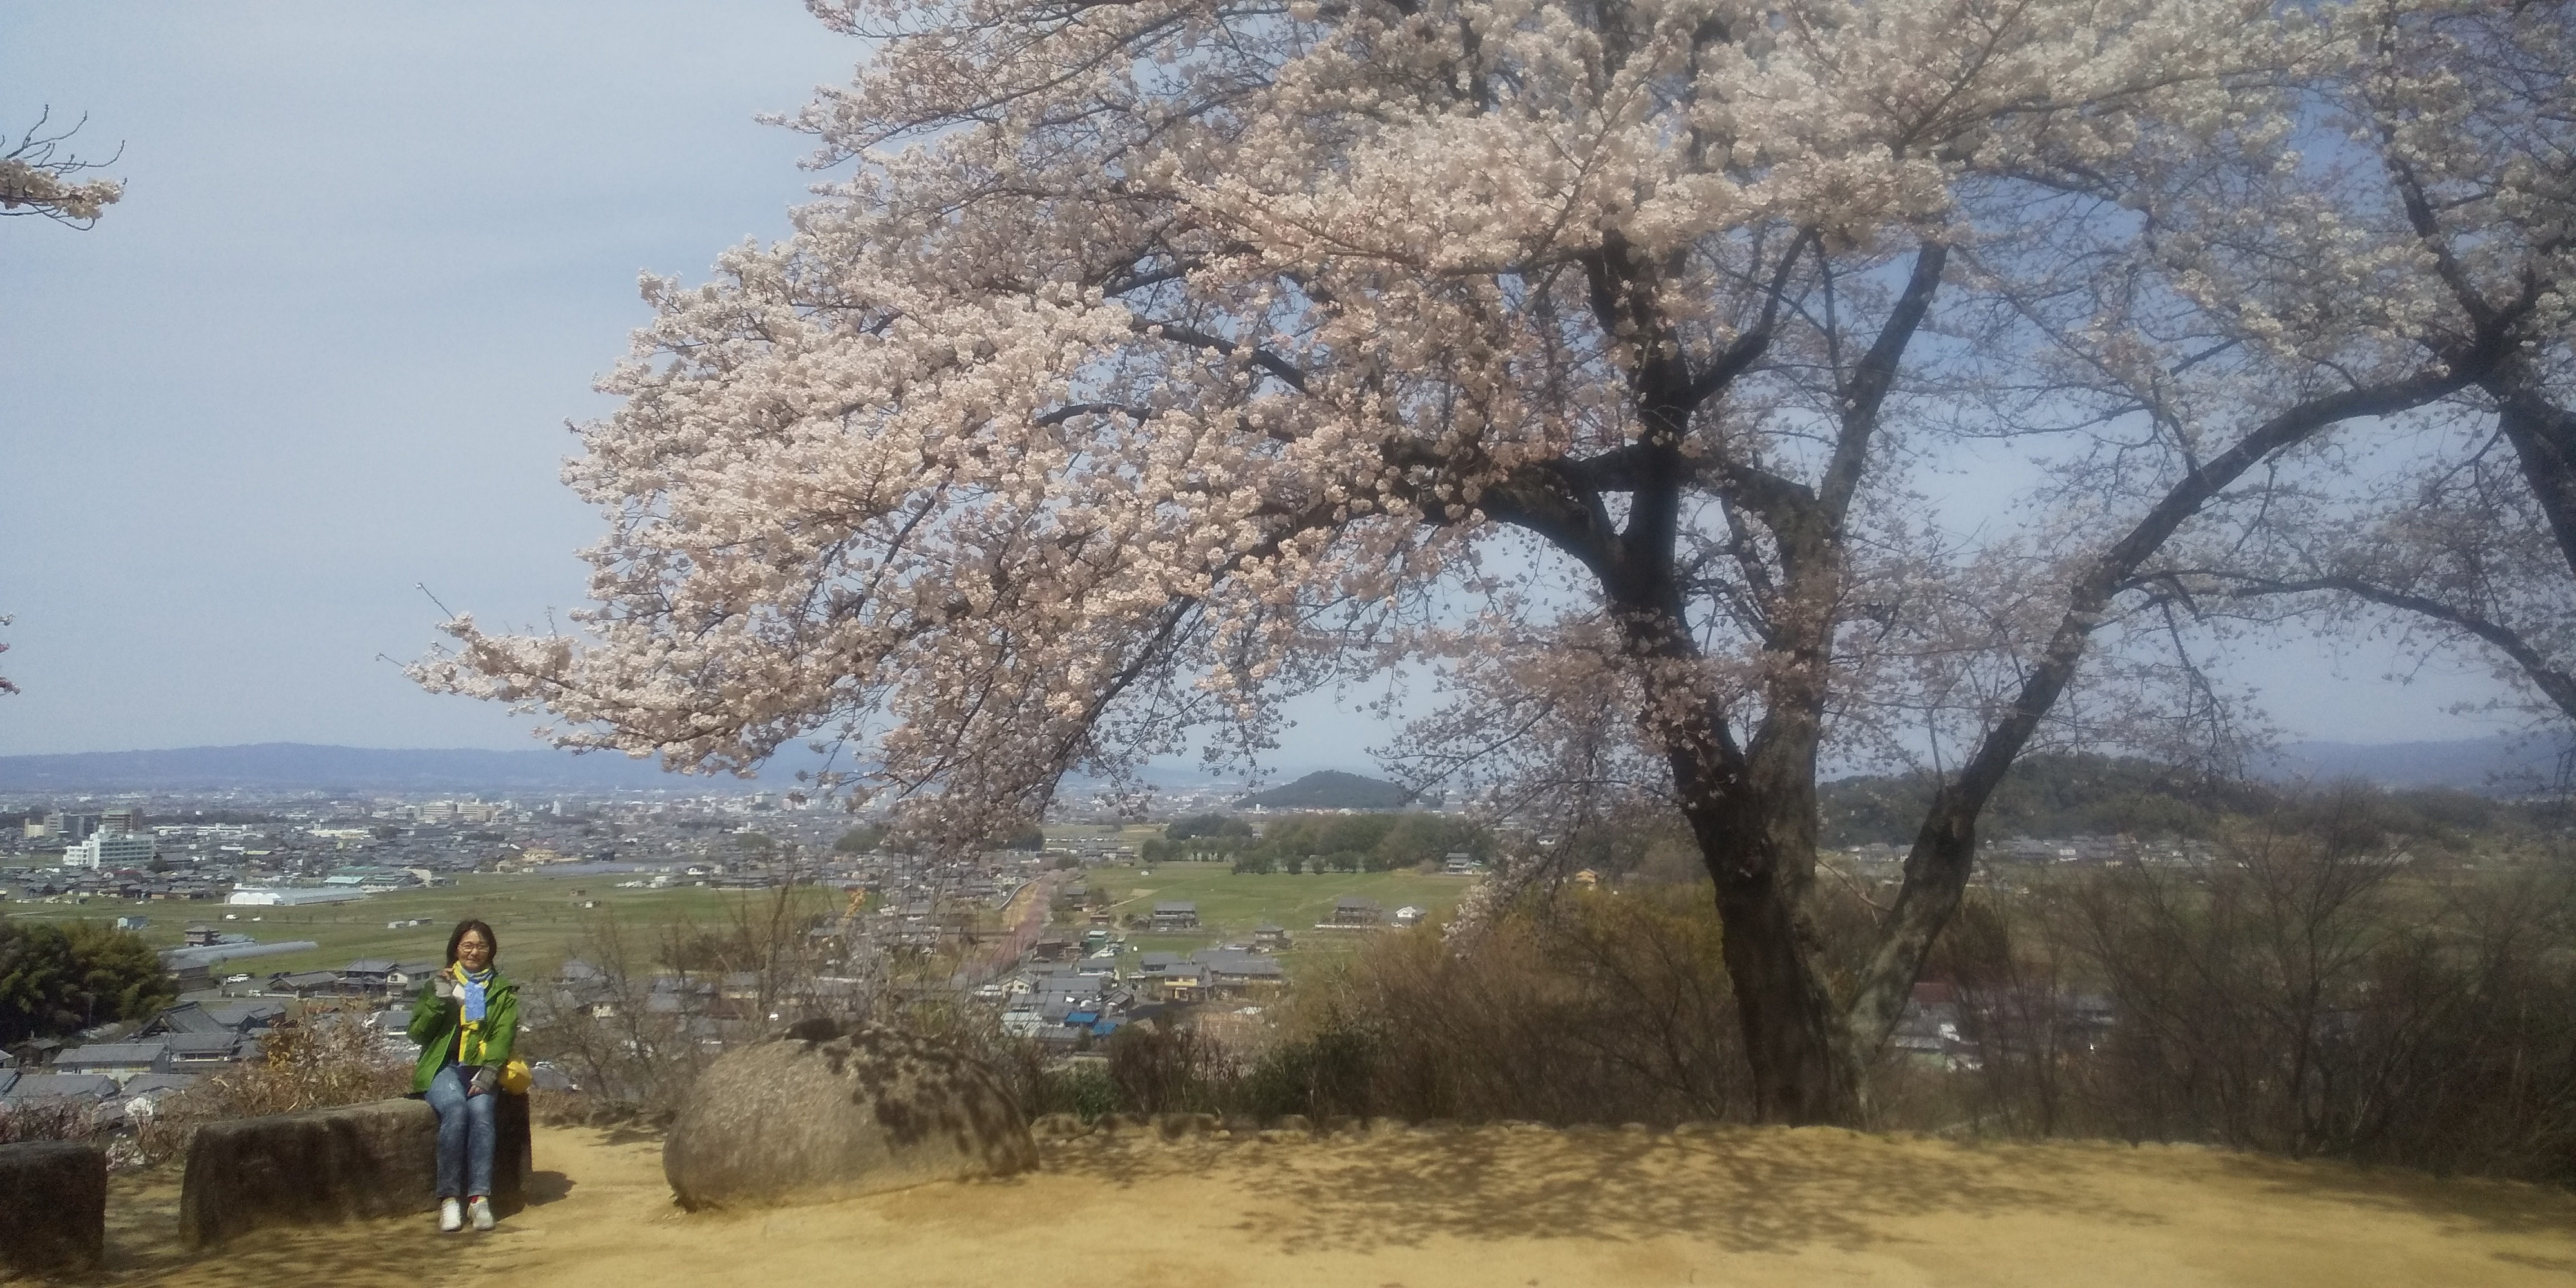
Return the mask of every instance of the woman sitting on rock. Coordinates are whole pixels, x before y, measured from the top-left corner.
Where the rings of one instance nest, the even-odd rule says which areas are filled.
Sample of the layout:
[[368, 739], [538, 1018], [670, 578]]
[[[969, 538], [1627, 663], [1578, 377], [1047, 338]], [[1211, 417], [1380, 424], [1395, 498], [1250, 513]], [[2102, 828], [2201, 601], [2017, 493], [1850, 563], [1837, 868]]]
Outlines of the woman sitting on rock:
[[490, 1200], [495, 1144], [495, 1099], [503, 1069], [510, 1059], [517, 1023], [515, 989], [493, 966], [498, 940], [488, 923], [470, 918], [457, 924], [448, 944], [447, 965], [423, 989], [413, 1005], [407, 1033], [422, 1047], [413, 1082], [438, 1115], [437, 1192], [440, 1198], [440, 1230], [459, 1231], [468, 1215], [477, 1231], [490, 1231], [494, 1223]]

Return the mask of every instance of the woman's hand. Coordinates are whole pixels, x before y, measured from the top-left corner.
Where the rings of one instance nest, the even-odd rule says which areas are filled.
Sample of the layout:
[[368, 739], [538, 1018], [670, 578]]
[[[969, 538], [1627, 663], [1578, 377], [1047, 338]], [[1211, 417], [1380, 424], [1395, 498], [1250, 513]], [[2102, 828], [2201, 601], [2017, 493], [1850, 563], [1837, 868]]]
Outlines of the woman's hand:
[[452, 977], [444, 972], [434, 978], [433, 989], [435, 997], [441, 1001], [454, 1001], [458, 996], [459, 989]]
[[475, 1066], [468, 1083], [467, 1092], [468, 1096], [490, 1094], [497, 1084], [497, 1071], [493, 1066]]

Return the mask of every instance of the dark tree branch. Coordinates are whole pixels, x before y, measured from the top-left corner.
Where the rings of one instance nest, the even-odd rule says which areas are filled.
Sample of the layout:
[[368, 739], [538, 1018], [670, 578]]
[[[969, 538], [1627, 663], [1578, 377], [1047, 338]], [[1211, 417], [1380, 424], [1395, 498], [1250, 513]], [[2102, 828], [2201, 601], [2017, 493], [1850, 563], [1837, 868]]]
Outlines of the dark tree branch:
[[[1158, 336], [1187, 346], [1211, 350], [1231, 358], [1240, 347], [1236, 342], [1179, 323], [1150, 321], [1138, 318], [1133, 328], [1141, 333]], [[1303, 369], [1267, 349], [1254, 348], [1248, 361], [1300, 392], [1306, 392], [1308, 376]]]
[[2576, 720], [2576, 674], [2555, 666], [2517, 630], [2472, 612], [2440, 601], [2382, 586], [2355, 575], [2330, 575], [2290, 581], [2218, 572], [2207, 574], [2236, 582], [2226, 592], [2230, 598], [2251, 598], [2327, 592], [2340, 593], [2425, 618], [2463, 631], [2488, 643], [2513, 660], [2570, 720]]
[[1819, 491], [1829, 522], [1839, 526], [1860, 479], [1883, 404], [1892, 387], [1903, 354], [1918, 331], [1939, 288], [1950, 247], [1934, 241], [1923, 246], [1917, 254], [1910, 279], [1876, 340], [1858, 364], [1844, 394], [1839, 435]]
[[1906, 874], [1871, 961], [1860, 976], [1846, 1011], [1846, 1037], [1861, 1055], [1878, 1050], [1892, 1029], [1934, 939], [1958, 906], [1973, 865], [1975, 823], [1992, 793], [2071, 680], [2093, 631], [2105, 620], [2113, 598], [2173, 533], [2241, 475], [2267, 459], [2348, 419], [2393, 414], [2432, 403], [2471, 384], [2496, 363], [2503, 345], [2492, 332], [2485, 343], [2456, 355], [2442, 368], [2383, 385], [2351, 389], [2307, 401], [2268, 420], [2175, 484], [2137, 523], [2099, 556], [2070, 590], [2060, 623], [2002, 719], [1990, 728], [1958, 777], [1938, 790], [1907, 859]]

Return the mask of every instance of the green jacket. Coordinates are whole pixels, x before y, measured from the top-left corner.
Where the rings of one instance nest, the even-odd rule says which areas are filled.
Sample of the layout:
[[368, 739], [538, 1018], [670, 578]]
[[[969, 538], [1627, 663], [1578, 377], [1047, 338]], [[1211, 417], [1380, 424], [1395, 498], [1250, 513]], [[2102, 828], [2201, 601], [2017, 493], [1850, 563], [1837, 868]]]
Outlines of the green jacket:
[[[433, 979], [424, 982], [413, 1004], [407, 1033], [422, 1048], [413, 1078], [414, 1092], [425, 1092], [438, 1071], [449, 1061], [460, 1031], [461, 1001], [436, 997]], [[477, 1032], [479, 1043], [457, 1062], [501, 1067], [511, 1059], [517, 1025], [516, 987], [496, 970], [486, 990], [486, 1018]]]

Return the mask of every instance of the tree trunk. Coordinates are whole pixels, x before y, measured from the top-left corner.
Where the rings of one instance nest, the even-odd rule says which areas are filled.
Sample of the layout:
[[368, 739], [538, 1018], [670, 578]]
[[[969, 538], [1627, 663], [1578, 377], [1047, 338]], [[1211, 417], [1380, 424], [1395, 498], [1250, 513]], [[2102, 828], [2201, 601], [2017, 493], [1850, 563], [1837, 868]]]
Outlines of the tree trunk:
[[1672, 749], [1677, 778], [1695, 807], [1686, 809], [1712, 879], [1723, 933], [1723, 955], [1738, 1007], [1740, 1028], [1753, 1077], [1757, 1120], [1779, 1124], [1860, 1126], [1865, 1110], [1859, 1050], [1848, 1041], [1841, 1008], [1821, 966], [1821, 940], [1810, 910], [1818, 833], [1814, 764], [1820, 725], [1794, 708], [1777, 711], [1740, 758], [1708, 756], [1718, 741], [1708, 734]]
[[1756, 1117], [1763, 1122], [1859, 1126], [1863, 1110], [1858, 1062], [1841, 1037], [1840, 1015], [1817, 963], [1804, 913], [1775, 880], [1758, 878], [1718, 881], [1716, 899], [1724, 934], [1722, 951], [1738, 1006], [1742, 1033], [1754, 1083]]
[[2525, 476], [2572, 571], [2576, 571], [2576, 415], [2556, 405], [2540, 392], [2537, 381], [2519, 368], [2489, 383], [2498, 400], [2499, 425], [2514, 448]]

